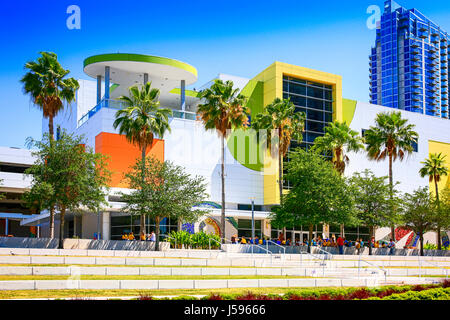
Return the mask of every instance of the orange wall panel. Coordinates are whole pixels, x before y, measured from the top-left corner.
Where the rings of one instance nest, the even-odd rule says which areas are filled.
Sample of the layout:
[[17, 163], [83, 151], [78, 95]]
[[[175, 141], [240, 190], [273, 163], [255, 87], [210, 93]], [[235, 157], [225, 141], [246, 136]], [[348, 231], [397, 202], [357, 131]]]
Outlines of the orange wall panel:
[[[103, 154], [109, 157], [107, 161], [108, 165], [108, 169], [112, 172], [110, 186], [112, 187], [127, 188], [128, 187], [124, 180], [124, 175], [129, 171], [131, 166], [135, 164], [136, 160], [141, 158], [141, 151], [139, 147], [128, 142], [124, 135], [102, 132], [95, 137], [95, 152]], [[160, 161], [164, 161], [164, 140], [155, 139], [151, 148], [147, 148], [146, 157], [154, 157]]]

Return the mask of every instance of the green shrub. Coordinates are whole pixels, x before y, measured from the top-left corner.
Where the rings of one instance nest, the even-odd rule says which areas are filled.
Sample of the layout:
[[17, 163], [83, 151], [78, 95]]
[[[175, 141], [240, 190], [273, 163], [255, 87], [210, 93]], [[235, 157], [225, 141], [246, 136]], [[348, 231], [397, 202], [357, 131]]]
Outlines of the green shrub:
[[391, 295], [382, 298], [376, 297], [372, 297], [366, 300], [450, 300], [450, 288], [435, 288], [422, 291], [409, 291], [402, 293], [395, 293]]
[[191, 235], [188, 231], [180, 230], [182, 231], [171, 231], [169, 241], [173, 247], [182, 248], [182, 247], [196, 249], [208, 249], [211, 245], [211, 249], [216, 249], [220, 247], [220, 237], [216, 235], [203, 232], [199, 232]]
[[[437, 245], [433, 244], [430, 244], [428, 243], [424, 245], [424, 249], [427, 250], [437, 250]], [[450, 246], [441, 246], [441, 250], [450, 250]]]

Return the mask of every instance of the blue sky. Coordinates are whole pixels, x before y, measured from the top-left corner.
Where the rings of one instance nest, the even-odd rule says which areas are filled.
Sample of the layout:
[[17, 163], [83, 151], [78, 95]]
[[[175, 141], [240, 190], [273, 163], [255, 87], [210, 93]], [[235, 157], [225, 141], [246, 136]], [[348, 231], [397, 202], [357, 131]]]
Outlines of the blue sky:
[[[338, 74], [343, 77], [343, 91], [344, 97], [368, 102], [368, 56], [375, 39], [375, 30], [368, 29], [366, 22], [370, 15], [365, 12], [370, 5], [383, 6], [383, 0], [309, 1], [299, 0], [271, 1], [210, 1], [110, 0], [71, 1], [59, 0], [23, 1], [18, 0], [0, 4], [0, 32], [2, 43], [0, 54], [0, 109], [2, 117], [0, 124], [0, 146], [23, 147], [26, 137], [31, 136], [38, 139], [41, 135], [41, 112], [30, 103], [29, 97], [23, 95], [19, 80], [24, 73], [23, 66], [26, 61], [36, 59], [39, 51], [56, 51], [62, 65], [71, 70], [70, 75], [76, 78], [89, 79], [82, 71], [83, 60], [90, 55], [113, 52], [129, 52], [164, 56], [184, 61], [196, 67], [199, 74], [199, 81], [191, 87], [199, 87], [220, 73], [225, 73], [245, 77], [253, 77], [276, 60]], [[417, 8], [445, 30], [450, 31], [450, 1], [431, 1], [403, 0], [398, 3], [407, 8]], [[67, 7], [74, 4], [81, 8], [81, 30], [70, 30], [66, 27]]]

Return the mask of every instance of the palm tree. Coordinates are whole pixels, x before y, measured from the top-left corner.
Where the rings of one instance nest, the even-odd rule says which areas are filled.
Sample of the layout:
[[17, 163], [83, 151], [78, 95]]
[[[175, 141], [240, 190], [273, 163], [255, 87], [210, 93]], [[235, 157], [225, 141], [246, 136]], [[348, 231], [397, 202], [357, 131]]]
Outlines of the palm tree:
[[[344, 122], [335, 121], [328, 124], [325, 128], [325, 132], [324, 136], [318, 137], [314, 140], [314, 145], [312, 150], [316, 150], [321, 153], [326, 152], [324, 153], [332, 152], [333, 156], [332, 162], [336, 170], [341, 176], [344, 174], [346, 166], [349, 162], [348, 152], [358, 152], [364, 148], [363, 140], [356, 131], [353, 130]], [[344, 226], [341, 224], [341, 235], [344, 236]]]
[[302, 138], [302, 133], [304, 129], [305, 115], [303, 112], [295, 112], [295, 105], [288, 99], [275, 98], [274, 101], [265, 107], [262, 113], [257, 114], [253, 122], [252, 127], [256, 130], [267, 130], [267, 148], [271, 150], [270, 138], [273, 133], [278, 134], [279, 139], [278, 150], [279, 176], [278, 182], [280, 198], [280, 203], [281, 205], [283, 194], [283, 160], [287, 155], [292, 139], [301, 142]]
[[[388, 113], [378, 113], [375, 120], [375, 126], [371, 126], [368, 130], [365, 131], [364, 139], [367, 146], [367, 150], [369, 159], [377, 161], [381, 161], [388, 158], [389, 162], [389, 180], [391, 199], [393, 196], [393, 172], [392, 167], [393, 161], [398, 160], [403, 161], [405, 155], [410, 155], [413, 151], [413, 143], [417, 143], [418, 137], [418, 133], [413, 130], [415, 125], [411, 124], [407, 124], [408, 120], [401, 117], [401, 112], [394, 112]], [[395, 239], [395, 233], [394, 226], [392, 223], [391, 228], [391, 235], [392, 239]]]
[[221, 237], [224, 242], [225, 234], [225, 165], [224, 167], [225, 160], [224, 156], [225, 140], [232, 129], [239, 129], [246, 128], [248, 124], [249, 109], [245, 106], [246, 98], [239, 93], [239, 89], [233, 89], [233, 82], [229, 80], [225, 82], [217, 78], [210, 87], [204, 90], [200, 93], [200, 97], [205, 102], [199, 105], [197, 112], [206, 130], [215, 130], [218, 134], [221, 140], [221, 191], [222, 195], [221, 218]]
[[[143, 179], [145, 179], [144, 175], [145, 167], [145, 159], [147, 148], [152, 146], [155, 136], [162, 138], [167, 131], [170, 131], [170, 126], [167, 118], [172, 115], [172, 109], [161, 108], [159, 102], [159, 89], [151, 88], [151, 84], [149, 81], [140, 88], [136, 85], [129, 88], [129, 97], [125, 96], [118, 97], [126, 106], [125, 108], [117, 111], [115, 116], [116, 118], [113, 125], [116, 130], [119, 126], [119, 133], [125, 135], [126, 139], [131, 143], [138, 146], [141, 150]], [[140, 233], [145, 232], [145, 217], [142, 213], [140, 220]], [[156, 231], [156, 237], [160, 236], [158, 227]]]
[[[429, 176], [429, 182], [434, 182], [435, 186], [436, 197], [436, 201], [439, 211], [440, 209], [440, 204], [438, 184], [440, 180], [441, 176], [446, 176], [448, 173], [448, 169], [445, 165], [445, 161], [446, 155], [442, 156], [442, 153], [436, 154], [438, 153], [429, 154], [429, 158], [422, 162], [421, 163], [425, 165], [418, 171], [421, 177]], [[440, 227], [438, 223], [436, 231], [437, 231], [437, 240], [438, 250], [441, 250], [441, 246]]]
[[[73, 78], [69, 78], [63, 79], [71, 72], [62, 67], [58, 61], [56, 53], [50, 52], [40, 52], [41, 56], [35, 61], [30, 61], [25, 64], [24, 68], [29, 70], [20, 81], [23, 85], [23, 90], [25, 94], [29, 94], [34, 105], [43, 111], [43, 117], [48, 119], [50, 143], [52, 143], [54, 136], [54, 130], [53, 119], [64, 107], [64, 102], [68, 104], [76, 100], [76, 91], [79, 87], [78, 81]], [[50, 238], [54, 238], [54, 207], [50, 207]]]
[[347, 164], [349, 163], [349, 159], [347, 155], [348, 152], [358, 152], [364, 148], [363, 139], [359, 136], [357, 132], [349, 128], [349, 126], [344, 122], [334, 121], [336, 122], [329, 123], [325, 128], [325, 132], [324, 136], [318, 137], [314, 140], [314, 145], [312, 150], [316, 150], [321, 153], [326, 152], [333, 152], [333, 159], [332, 161], [335, 168], [340, 175], [343, 175]]

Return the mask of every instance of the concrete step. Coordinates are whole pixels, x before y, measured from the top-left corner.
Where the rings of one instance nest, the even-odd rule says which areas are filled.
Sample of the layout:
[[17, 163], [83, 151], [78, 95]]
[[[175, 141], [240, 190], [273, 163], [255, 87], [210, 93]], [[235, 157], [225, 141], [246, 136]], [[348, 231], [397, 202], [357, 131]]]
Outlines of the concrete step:
[[[271, 258], [269, 254], [229, 253], [218, 250], [195, 250], [191, 249], [187, 250], [175, 249], [171, 249], [167, 251], [142, 251], [120, 250], [95, 250], [61, 249], [47, 249], [25, 248], [0, 248], [0, 255], [10, 255], [11, 253], [17, 255], [43, 255], [68, 256], [123, 257], [154, 257], [201, 258], [245, 258], [264, 259]], [[369, 261], [398, 261], [402, 262], [407, 261], [419, 261], [417, 256], [373, 256], [363, 255], [362, 258]], [[273, 254], [273, 259], [296, 260], [318, 260], [307, 254]], [[333, 255], [333, 261], [347, 260], [358, 261], [358, 255]], [[434, 261], [440, 261], [450, 263], [450, 257], [428, 256], [420, 257], [421, 260]], [[318, 257], [324, 257], [319, 254]]]
[[199, 280], [75, 280], [71, 279], [65, 280], [34, 280], [0, 281], [0, 290], [45, 290], [78, 289], [114, 290], [127, 289], [208, 289], [233, 288], [286, 287], [345, 287], [376, 286], [383, 285], [387, 283], [404, 284], [417, 284], [436, 283], [435, 279], [416, 278], [388, 279], [386, 282], [371, 278], [333, 279], [319, 278], [297, 279], [283, 279], [257, 279]]
[[307, 269], [293, 268], [203, 268], [199, 267], [185, 268], [141, 267], [80, 267], [76, 266], [54, 267], [44, 267], [36, 266], [34, 267], [0, 267], [0, 275], [65, 275], [69, 276], [78, 275], [142, 275], [169, 276], [207, 276], [211, 275], [224, 276], [256, 276], [260, 275], [275, 276], [306, 276]]

